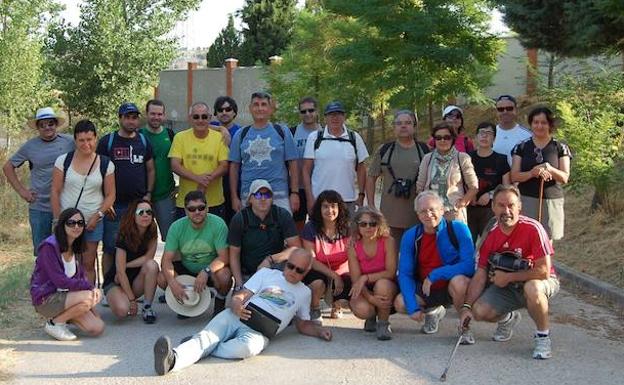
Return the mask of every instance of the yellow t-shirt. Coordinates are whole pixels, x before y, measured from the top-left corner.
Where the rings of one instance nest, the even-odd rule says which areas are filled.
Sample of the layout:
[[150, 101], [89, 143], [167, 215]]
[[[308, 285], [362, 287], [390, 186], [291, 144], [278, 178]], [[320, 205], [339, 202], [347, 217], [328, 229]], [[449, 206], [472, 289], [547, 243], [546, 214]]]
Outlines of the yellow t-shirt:
[[[221, 133], [211, 130], [205, 138], [202, 139], [195, 137], [192, 128], [181, 132], [175, 135], [168, 157], [181, 159], [182, 165], [188, 170], [196, 174], [210, 173], [218, 167], [219, 162], [228, 160], [229, 153], [229, 149], [223, 142]], [[222, 177], [219, 177], [208, 185], [205, 192], [207, 203], [209, 207], [220, 205], [224, 203], [224, 199], [222, 187]], [[176, 207], [184, 207], [184, 197], [189, 192], [198, 189], [198, 184], [188, 179], [180, 177], [179, 192], [176, 201]]]

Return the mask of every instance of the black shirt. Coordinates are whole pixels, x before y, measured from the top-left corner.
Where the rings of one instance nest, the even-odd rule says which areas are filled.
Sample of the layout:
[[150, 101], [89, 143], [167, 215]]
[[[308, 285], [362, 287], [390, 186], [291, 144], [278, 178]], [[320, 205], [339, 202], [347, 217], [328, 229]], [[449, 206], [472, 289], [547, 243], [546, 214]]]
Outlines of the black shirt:
[[477, 200], [484, 194], [494, 190], [497, 185], [502, 184], [502, 176], [511, 171], [505, 155], [493, 151], [489, 156], [485, 157], [479, 156], [476, 150], [469, 152], [478, 180], [478, 192], [476, 198]]

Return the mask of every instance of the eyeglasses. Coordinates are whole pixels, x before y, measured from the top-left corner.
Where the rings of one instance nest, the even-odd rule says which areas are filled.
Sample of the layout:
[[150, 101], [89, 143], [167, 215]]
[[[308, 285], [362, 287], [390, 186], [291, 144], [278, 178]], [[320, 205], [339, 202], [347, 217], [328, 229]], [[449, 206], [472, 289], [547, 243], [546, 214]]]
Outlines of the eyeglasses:
[[200, 114], [195, 114], [191, 117], [195, 120], [199, 120], [201, 118], [203, 120], [207, 120], [211, 117], [210, 116], [209, 114], [204, 114], [198, 115]]
[[233, 108], [231, 107], [223, 107], [222, 108], [218, 108], [215, 110], [219, 113], [226, 112], [232, 112], [233, 110]]
[[493, 137], [494, 133], [495, 132], [490, 129], [481, 129], [483, 130], [479, 130], [477, 134], [481, 136], [492, 135]]
[[272, 198], [272, 193], [268, 191], [266, 192], [256, 192], [251, 194], [255, 199], [260, 200], [262, 199], [267, 200]]
[[358, 226], [362, 228], [367, 228], [365, 227], [373, 228], [378, 226], [378, 222], [374, 221], [367, 222], [365, 221], [360, 221], [359, 223], [358, 221]]
[[152, 216], [153, 214], [153, 210], [151, 209], [141, 209], [137, 208], [135, 212], [135, 215], [140, 216], [147, 215]]
[[543, 163], [544, 161], [542, 150], [541, 148], [536, 147], [534, 150], [534, 152], [536, 156], [536, 162], [539, 164]]
[[514, 110], [516, 108], [513, 106], [509, 106], [505, 107], [498, 107], [496, 108], [498, 112], [510, 112]]
[[310, 108], [308, 109], [302, 109], [298, 112], [300, 112], [300, 114], [304, 114], [308, 113], [311, 114], [315, 112], [317, 110], [314, 108]]
[[452, 136], [450, 135], [437, 135], [433, 138], [437, 141], [442, 141], [442, 140], [446, 141], [450, 141], [452, 138]]
[[56, 119], [52, 119], [52, 120], [43, 121], [39, 121], [37, 122], [37, 126], [40, 128], [52, 127], [57, 126], [57, 122]]
[[422, 209], [417, 211], [417, 214], [422, 215], [427, 215], [434, 214], [440, 210], [440, 208], [429, 208], [427, 209]]
[[85, 226], [85, 221], [81, 219], [80, 220], [76, 220], [70, 219], [66, 221], [65, 224], [68, 227], [77, 227], [81, 228]]
[[293, 270], [297, 273], [299, 274], [303, 274], [307, 271], [305, 270], [307, 269], [299, 267], [294, 264], [290, 262], [287, 262], [286, 264], [286, 268], [290, 269], [288, 270]]
[[198, 206], [187, 206], [186, 209], [187, 210], [191, 213], [193, 213], [197, 211], [202, 212], [205, 210], [206, 210], [206, 205], [200, 205]]
[[411, 121], [395, 121], [394, 124], [398, 126], [409, 125], [414, 125], [414, 122], [410, 120]]

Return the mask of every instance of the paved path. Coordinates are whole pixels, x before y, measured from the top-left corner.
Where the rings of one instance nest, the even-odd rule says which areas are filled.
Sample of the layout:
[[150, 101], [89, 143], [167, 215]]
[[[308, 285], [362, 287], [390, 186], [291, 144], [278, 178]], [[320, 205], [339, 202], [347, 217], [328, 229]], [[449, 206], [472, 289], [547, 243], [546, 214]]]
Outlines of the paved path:
[[[16, 385], [90, 384], [99, 385], [106, 384], [141, 385], [166, 383], [193, 384], [209, 383], [258, 385], [271, 384], [297, 385], [310, 384], [357, 384], [364, 385], [437, 383], [455, 341], [454, 333], [457, 317], [454, 311], [449, 311], [436, 335], [426, 336], [418, 332], [418, 325], [404, 316], [392, 316], [394, 340], [382, 343], [362, 330], [363, 323], [349, 314], [341, 320], [327, 320], [326, 324], [334, 326], [334, 340], [328, 343], [317, 339], [298, 335], [293, 328], [287, 329], [259, 356], [243, 361], [230, 361], [208, 358], [182, 372], [162, 377], [154, 376], [152, 346], [158, 335], [169, 334], [174, 342], [202, 327], [208, 319], [204, 317], [181, 321], [163, 305], [157, 304], [158, 323], [147, 326], [139, 319], [115, 321], [107, 308], [100, 309], [107, 324], [105, 334], [97, 339], [82, 337], [76, 342], [60, 342], [51, 340], [42, 330], [30, 338], [16, 341], [7, 347], [13, 349], [16, 362], [13, 371], [17, 376], [10, 383]], [[506, 343], [497, 343], [490, 340], [495, 325], [480, 323], [473, 326], [477, 340], [475, 346], [460, 346], [448, 377], [448, 384], [552, 384], [580, 384], [601, 385], [622, 384], [624, 376], [624, 334], [622, 319], [602, 308], [595, 307], [566, 292], [561, 292], [552, 305], [554, 357], [546, 362], [531, 359], [533, 325], [526, 313], [512, 340]]]

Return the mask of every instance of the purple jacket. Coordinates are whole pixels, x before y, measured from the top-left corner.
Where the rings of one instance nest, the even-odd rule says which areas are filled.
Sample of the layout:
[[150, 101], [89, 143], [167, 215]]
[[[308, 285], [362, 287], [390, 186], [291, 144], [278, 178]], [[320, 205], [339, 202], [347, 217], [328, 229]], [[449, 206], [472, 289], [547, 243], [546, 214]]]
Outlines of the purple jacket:
[[35, 266], [31, 279], [30, 286], [30, 291], [33, 305], [41, 305], [47, 297], [57, 291], [57, 289], [66, 289], [70, 291], [90, 290], [94, 288], [87, 279], [83, 267], [77, 262], [77, 271], [73, 278], [68, 278], [65, 274], [61, 254], [58, 243], [54, 235], [51, 235], [40, 244], [38, 248], [38, 255], [36, 259]]

